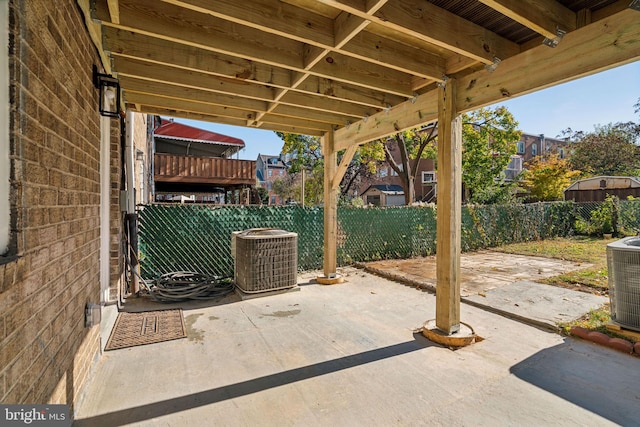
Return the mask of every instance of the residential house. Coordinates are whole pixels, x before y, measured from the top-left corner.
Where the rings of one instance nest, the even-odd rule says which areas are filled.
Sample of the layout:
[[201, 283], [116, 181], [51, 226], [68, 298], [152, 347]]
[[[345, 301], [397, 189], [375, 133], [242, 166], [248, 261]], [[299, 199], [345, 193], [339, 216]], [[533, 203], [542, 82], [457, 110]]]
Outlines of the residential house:
[[547, 137], [543, 134], [533, 134], [523, 133], [520, 140], [516, 144], [516, 154], [512, 155], [509, 163], [505, 171], [507, 181], [515, 180], [526, 167], [526, 163], [536, 157], [552, 154], [556, 154], [563, 160], [568, 154], [568, 147], [569, 141], [563, 139], [551, 138]]
[[268, 205], [280, 205], [286, 203], [280, 196], [273, 191], [273, 183], [279, 179], [285, 179], [288, 177], [287, 166], [283, 160], [282, 155], [273, 155], [259, 154], [256, 163], [256, 177], [260, 186], [267, 189], [269, 196]]
[[[415, 191], [415, 201], [432, 202], [436, 199], [437, 175], [435, 171], [435, 165], [433, 159], [420, 159], [417, 163], [417, 168], [416, 179], [414, 183]], [[402, 191], [402, 181], [396, 172], [385, 160], [377, 164], [375, 176], [361, 179], [357, 192], [353, 196], [363, 197], [364, 203], [368, 203], [363, 193], [368, 190], [373, 186], [384, 185], [400, 186]], [[395, 144], [389, 144], [391, 154], [398, 164], [401, 165], [399, 148]]]
[[[538, 135], [523, 133], [520, 140], [516, 144], [517, 153], [511, 156], [510, 161], [505, 170], [505, 180], [512, 181], [526, 168], [526, 162], [537, 156], [554, 153], [558, 154], [560, 158], [566, 158], [569, 141], [545, 137], [544, 133]], [[436, 199], [437, 177], [432, 159], [421, 159], [418, 163], [418, 170], [415, 183], [416, 201], [432, 202]], [[401, 185], [401, 181], [396, 172], [385, 162], [378, 163], [376, 176], [362, 181], [359, 187], [360, 196], [373, 185]], [[400, 157], [399, 150], [395, 149], [395, 144], [390, 144], [392, 156], [400, 164]]]
[[155, 150], [153, 168], [154, 193], [156, 201], [189, 201], [209, 203], [250, 203], [249, 190], [255, 186], [256, 162], [230, 158], [245, 146], [244, 140], [193, 127], [171, 120], [162, 119], [159, 126], [152, 132]]
[[393, 184], [377, 184], [369, 186], [362, 194], [362, 197], [365, 203], [365, 204], [375, 206], [400, 206], [405, 204], [404, 192], [402, 186]]

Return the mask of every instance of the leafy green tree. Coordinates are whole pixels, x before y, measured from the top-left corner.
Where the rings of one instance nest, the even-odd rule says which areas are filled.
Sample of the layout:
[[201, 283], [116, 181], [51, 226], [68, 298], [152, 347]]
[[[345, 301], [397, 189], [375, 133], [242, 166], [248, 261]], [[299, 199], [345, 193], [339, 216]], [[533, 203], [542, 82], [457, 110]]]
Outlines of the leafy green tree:
[[564, 136], [574, 141], [570, 159], [571, 164], [574, 169], [581, 171], [583, 176], [613, 176], [636, 175], [640, 174], [640, 149], [636, 142], [640, 136], [640, 126], [632, 122], [624, 123], [609, 124], [602, 126], [596, 126], [593, 132], [586, 133], [581, 131], [574, 132], [569, 129], [563, 132]]
[[512, 155], [516, 153], [516, 142], [520, 140], [521, 132], [517, 129], [518, 123], [506, 107], [498, 107], [494, 109], [483, 108], [463, 115], [462, 135], [463, 139], [462, 172], [462, 180], [465, 187], [466, 198], [473, 202], [483, 203], [499, 201], [509, 195], [509, 187], [505, 184], [504, 173]]
[[286, 177], [278, 178], [273, 182], [272, 187], [272, 191], [279, 196], [282, 201], [286, 201], [292, 198], [294, 194], [293, 181], [292, 176], [288, 176]]
[[547, 201], [562, 200], [564, 191], [581, 172], [572, 169], [570, 163], [565, 159], [560, 159], [556, 153], [545, 157], [540, 156], [534, 158], [526, 164], [526, 168], [521, 175], [520, 184], [529, 194], [530, 201]]
[[256, 186], [256, 192], [261, 204], [268, 204], [269, 198], [269, 193], [267, 189], [263, 187], [260, 187]]
[[[324, 177], [324, 161], [320, 138], [311, 136], [277, 132], [278, 136], [284, 141], [282, 152], [288, 156], [288, 173], [295, 176], [301, 175], [302, 171], [305, 170], [305, 203], [312, 205], [322, 203], [323, 199]], [[383, 149], [372, 142], [361, 146], [358, 150], [349, 164], [341, 183], [341, 193], [345, 196], [357, 181], [365, 176], [375, 173], [377, 161], [384, 159]], [[300, 199], [301, 188], [295, 187], [294, 194]], [[344, 152], [338, 152], [338, 162], [340, 162]], [[300, 182], [300, 187], [302, 179], [298, 178], [295, 182]]]

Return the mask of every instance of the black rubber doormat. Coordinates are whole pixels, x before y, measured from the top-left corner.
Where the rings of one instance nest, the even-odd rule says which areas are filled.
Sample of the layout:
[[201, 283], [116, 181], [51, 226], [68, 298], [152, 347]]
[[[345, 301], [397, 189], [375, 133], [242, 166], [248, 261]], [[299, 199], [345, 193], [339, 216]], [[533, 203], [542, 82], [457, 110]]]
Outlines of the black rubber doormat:
[[187, 336], [182, 310], [178, 309], [174, 310], [163, 310], [134, 313], [124, 312], [119, 313], [113, 329], [109, 338], [105, 350], [112, 350], [184, 338]]

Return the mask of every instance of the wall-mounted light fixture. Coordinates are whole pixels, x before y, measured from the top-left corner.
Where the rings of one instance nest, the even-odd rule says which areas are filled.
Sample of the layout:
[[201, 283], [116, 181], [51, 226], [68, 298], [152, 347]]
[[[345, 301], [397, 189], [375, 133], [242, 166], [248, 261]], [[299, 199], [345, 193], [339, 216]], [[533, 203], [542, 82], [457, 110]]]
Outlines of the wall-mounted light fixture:
[[119, 117], [120, 99], [120, 87], [118, 79], [117, 79], [110, 75], [98, 73], [96, 65], [93, 65], [93, 82], [95, 87], [99, 89], [99, 111], [102, 116], [113, 117]]

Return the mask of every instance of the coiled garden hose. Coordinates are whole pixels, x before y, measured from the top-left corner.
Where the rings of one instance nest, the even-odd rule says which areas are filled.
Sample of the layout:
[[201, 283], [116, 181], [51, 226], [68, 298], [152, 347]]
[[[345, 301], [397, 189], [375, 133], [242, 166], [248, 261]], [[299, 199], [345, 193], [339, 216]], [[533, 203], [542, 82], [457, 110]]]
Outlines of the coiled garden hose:
[[151, 285], [147, 286], [150, 294], [155, 300], [166, 302], [172, 302], [190, 300], [201, 300], [221, 298], [234, 291], [234, 284], [232, 278], [222, 278], [215, 276], [194, 272], [184, 271], [167, 273], [162, 275], [153, 281]]

